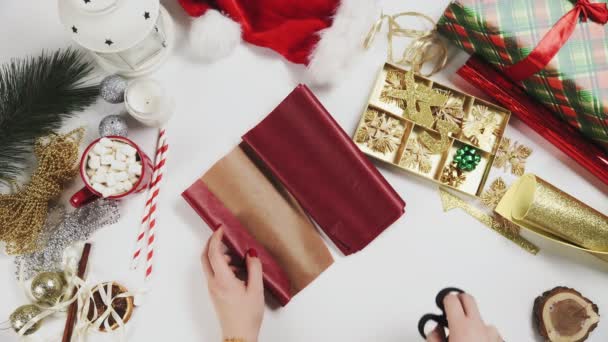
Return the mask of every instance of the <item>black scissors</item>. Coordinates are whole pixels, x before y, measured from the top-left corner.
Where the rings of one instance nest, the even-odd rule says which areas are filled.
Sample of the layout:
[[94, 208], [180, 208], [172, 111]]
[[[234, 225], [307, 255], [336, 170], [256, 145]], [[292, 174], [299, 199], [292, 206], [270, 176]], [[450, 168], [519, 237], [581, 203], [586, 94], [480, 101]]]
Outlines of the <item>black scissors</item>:
[[456, 293], [460, 294], [465, 292], [460, 289], [452, 287], [448, 287], [440, 291], [437, 295], [435, 301], [439, 309], [441, 309], [442, 313], [441, 315], [434, 314], [430, 313], [426, 314], [419, 319], [418, 328], [419, 332], [424, 339], [428, 338], [427, 337], [425, 331], [425, 326], [431, 321], [436, 323], [438, 327], [443, 328], [439, 330], [442, 340], [448, 342], [449, 327], [444, 305], [444, 298], [448, 295], [452, 293]]

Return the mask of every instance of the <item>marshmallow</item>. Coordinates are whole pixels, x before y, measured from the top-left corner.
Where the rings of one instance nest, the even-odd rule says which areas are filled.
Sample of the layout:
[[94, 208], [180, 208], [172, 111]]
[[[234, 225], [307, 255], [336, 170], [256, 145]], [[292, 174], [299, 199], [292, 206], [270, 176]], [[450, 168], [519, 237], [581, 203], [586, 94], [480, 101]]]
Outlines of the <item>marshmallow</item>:
[[128, 168], [128, 172], [130, 176], [131, 175], [141, 176], [142, 172], [142, 167], [140, 163], [136, 162], [137, 163], [130, 164]]
[[116, 181], [121, 182], [127, 180], [129, 176], [127, 172], [123, 171], [113, 174], [116, 180]]
[[124, 162], [116, 160], [113, 160], [111, 164], [111, 168], [114, 170], [123, 171], [127, 169], [127, 164]]
[[101, 164], [104, 165], [111, 165], [112, 163], [115, 159], [113, 155], [109, 154], [107, 155], [105, 155], [101, 156]]
[[116, 178], [116, 174], [114, 173], [109, 173], [106, 175], [106, 179], [105, 184], [106, 182], [107, 186], [111, 187], [115, 186], [117, 182]]
[[127, 156], [121, 152], [119, 151], [118, 151], [115, 158], [116, 160], [126, 162], [127, 160]]
[[111, 188], [107, 188], [102, 191], [101, 192], [103, 198], [106, 198], [114, 195], [115, 193], [115, 191]]
[[104, 137], [99, 140], [99, 145], [100, 143], [103, 147], [110, 148], [114, 145], [113, 141], [108, 138]]
[[92, 185], [93, 189], [100, 193], [104, 198], [125, 193], [131, 190], [135, 184], [139, 181], [142, 173], [142, 167], [141, 162], [137, 161], [137, 150], [130, 145], [118, 140], [114, 140], [106, 138], [102, 138], [92, 149], [88, 156], [86, 172]]
[[93, 183], [92, 186], [93, 189], [101, 193], [106, 189], [106, 188], [107, 187], [100, 183]]
[[119, 150], [120, 151], [127, 156], [135, 156], [137, 152], [137, 150], [131, 146], [123, 143]]
[[94, 170], [99, 168], [101, 166], [100, 163], [100, 157], [95, 155], [90, 155], [87, 163], [88, 167]]
[[101, 173], [99, 172], [92, 176], [91, 180], [96, 183], [102, 183], [106, 182], [107, 176], [107, 174], [105, 173]]
[[127, 180], [121, 182], [116, 186], [119, 187], [123, 190], [123, 192], [127, 192], [131, 190], [133, 187], [133, 185]]
[[111, 153], [111, 149], [104, 147], [102, 144], [98, 143], [93, 147], [93, 152], [98, 155], [105, 155]]

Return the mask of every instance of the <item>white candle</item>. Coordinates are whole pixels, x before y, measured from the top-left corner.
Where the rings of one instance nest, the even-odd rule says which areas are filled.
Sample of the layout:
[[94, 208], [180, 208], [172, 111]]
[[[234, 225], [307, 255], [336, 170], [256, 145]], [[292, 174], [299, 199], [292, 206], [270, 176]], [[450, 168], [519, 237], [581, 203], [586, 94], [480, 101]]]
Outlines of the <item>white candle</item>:
[[125, 104], [128, 111], [135, 119], [146, 125], [151, 126], [160, 127], [170, 118], [173, 113], [174, 104], [172, 99], [168, 96], [160, 83], [152, 79], [139, 79], [129, 84], [125, 92]]

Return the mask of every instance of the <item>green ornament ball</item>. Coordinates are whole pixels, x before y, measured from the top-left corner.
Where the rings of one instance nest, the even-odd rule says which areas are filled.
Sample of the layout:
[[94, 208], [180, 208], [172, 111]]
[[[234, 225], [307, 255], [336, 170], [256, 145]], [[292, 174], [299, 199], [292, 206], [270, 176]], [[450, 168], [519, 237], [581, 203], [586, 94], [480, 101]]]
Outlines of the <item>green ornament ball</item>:
[[[29, 305], [24, 305], [17, 308], [9, 317], [10, 324], [14, 331], [18, 333], [25, 325], [42, 312], [42, 310], [35, 305], [31, 304]], [[37, 331], [40, 327], [41, 321], [38, 321], [28, 329], [24, 333], [24, 335], [29, 335]]]
[[56, 304], [64, 294], [67, 286], [63, 273], [59, 272], [42, 272], [34, 278], [31, 284], [31, 292], [36, 301], [41, 304], [52, 305]]

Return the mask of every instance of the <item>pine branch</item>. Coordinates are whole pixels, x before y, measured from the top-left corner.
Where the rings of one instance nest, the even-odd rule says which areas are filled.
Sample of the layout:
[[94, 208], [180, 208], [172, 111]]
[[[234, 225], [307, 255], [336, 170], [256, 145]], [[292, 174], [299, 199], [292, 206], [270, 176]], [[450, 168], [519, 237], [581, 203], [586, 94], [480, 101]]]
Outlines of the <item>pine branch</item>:
[[99, 85], [90, 85], [89, 83], [94, 67], [84, 53], [68, 47], [51, 53], [43, 51], [40, 56], [12, 60], [10, 63], [0, 66], [0, 182], [13, 179], [25, 169], [25, 164], [36, 138], [43, 136], [60, 128], [63, 120], [82, 110], [96, 101], [99, 91]]

